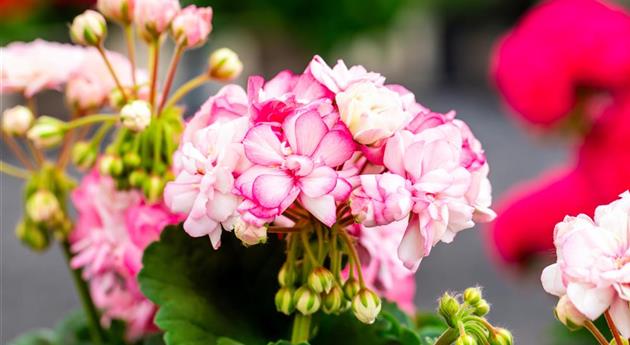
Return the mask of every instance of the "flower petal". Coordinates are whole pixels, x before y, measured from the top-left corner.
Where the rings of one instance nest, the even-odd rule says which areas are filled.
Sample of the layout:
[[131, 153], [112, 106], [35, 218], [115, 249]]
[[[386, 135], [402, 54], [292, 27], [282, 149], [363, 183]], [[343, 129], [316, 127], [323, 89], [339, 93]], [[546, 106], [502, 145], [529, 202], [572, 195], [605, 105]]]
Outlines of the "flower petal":
[[313, 155], [314, 160], [323, 162], [326, 165], [330, 167], [336, 167], [344, 163], [349, 159], [350, 159], [356, 148], [355, 144], [350, 133], [339, 130], [332, 130], [323, 137]]
[[336, 206], [334, 198], [330, 195], [326, 195], [316, 198], [312, 198], [302, 193], [299, 198], [300, 198], [300, 203], [314, 216], [319, 220], [326, 225], [330, 227], [336, 222]]
[[541, 276], [541, 280], [543, 287], [545, 291], [553, 295], [560, 297], [566, 294], [566, 289], [562, 281], [562, 276], [558, 263], [549, 266], [544, 269]]
[[325, 166], [317, 167], [308, 175], [300, 178], [299, 183], [301, 189], [303, 193], [310, 197], [315, 198], [328, 194], [334, 189], [337, 183], [337, 173], [332, 168]]
[[267, 174], [256, 177], [253, 184], [253, 198], [262, 206], [266, 208], [275, 208], [280, 206], [290, 193], [294, 186], [294, 181], [290, 176], [280, 173], [282, 174], [275, 175]]
[[258, 126], [251, 128], [243, 141], [246, 157], [253, 163], [267, 166], [271, 165], [280, 164], [283, 162], [283, 156], [281, 150], [281, 143], [280, 141], [269, 125], [258, 125]]
[[589, 286], [590, 285], [579, 283], [572, 283], [568, 285], [567, 294], [571, 301], [579, 311], [591, 320], [595, 320], [603, 314], [610, 306], [612, 304], [615, 292], [611, 287], [598, 288]]
[[318, 112], [314, 111], [309, 111], [309, 112], [299, 115], [295, 122], [295, 126], [283, 126], [284, 131], [289, 133], [293, 132], [293, 136], [295, 137], [295, 147], [291, 147], [296, 151], [296, 153], [307, 156], [311, 156], [328, 130], [328, 129]]

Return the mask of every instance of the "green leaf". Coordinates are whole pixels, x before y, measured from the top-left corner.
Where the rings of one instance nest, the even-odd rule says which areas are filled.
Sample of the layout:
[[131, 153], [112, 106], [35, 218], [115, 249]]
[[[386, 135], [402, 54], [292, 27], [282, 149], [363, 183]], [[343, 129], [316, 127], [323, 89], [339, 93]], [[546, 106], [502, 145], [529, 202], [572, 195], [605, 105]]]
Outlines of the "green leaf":
[[28, 332], [9, 342], [8, 345], [57, 345], [55, 338], [56, 337], [55, 333], [51, 330], [45, 329], [40, 330], [36, 330]]

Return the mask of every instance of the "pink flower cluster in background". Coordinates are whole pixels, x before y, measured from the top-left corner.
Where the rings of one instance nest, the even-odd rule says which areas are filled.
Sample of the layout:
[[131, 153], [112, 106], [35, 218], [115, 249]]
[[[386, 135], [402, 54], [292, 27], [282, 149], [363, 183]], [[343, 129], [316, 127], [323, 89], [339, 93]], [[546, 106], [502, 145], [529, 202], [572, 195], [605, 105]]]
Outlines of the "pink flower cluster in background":
[[546, 291], [554, 295], [564, 298], [564, 303], [570, 303], [584, 317], [590, 320], [596, 320], [607, 310], [625, 339], [630, 337], [630, 192], [626, 191], [614, 202], [597, 208], [593, 219], [583, 214], [573, 217], [568, 216], [555, 226], [554, 241], [558, 262], [549, 266], [543, 271], [542, 282]]
[[104, 177], [93, 171], [83, 179], [80, 186], [73, 192], [72, 201], [78, 212], [78, 216], [75, 228], [70, 237], [71, 249], [74, 254], [71, 264], [73, 268], [82, 268], [84, 277], [89, 283], [91, 294], [97, 307], [103, 311], [103, 323], [108, 323], [115, 319], [127, 321], [127, 337], [131, 340], [137, 339], [146, 333], [157, 330], [152, 322], [156, 310], [155, 306], [142, 295], [136, 278], [142, 266], [142, 255], [145, 248], [153, 241], [157, 240], [164, 227], [182, 221], [181, 216], [175, 215], [168, 211], [163, 204], [147, 204], [139, 191], [120, 191], [115, 188], [113, 180], [109, 177]]
[[369, 258], [365, 260], [370, 282], [383, 294], [409, 307], [415, 288], [411, 275], [437, 242], [451, 242], [458, 232], [494, 218], [491, 208], [491, 188], [487, 177], [489, 169], [481, 146], [466, 124], [455, 118], [455, 113], [442, 114], [433, 112], [417, 103], [413, 94], [402, 86], [385, 84], [385, 78], [360, 66], [347, 67], [341, 60], [332, 69], [317, 55], [301, 75], [284, 70], [268, 82], [257, 76], [250, 77], [246, 91], [235, 85], [228, 85], [207, 101], [188, 123], [175, 156], [175, 180], [165, 188], [165, 204], [173, 211], [187, 214], [183, 227], [192, 237], [208, 236], [215, 248], [219, 247], [223, 229], [234, 232], [244, 243], [250, 245], [265, 241], [267, 227], [271, 225], [289, 226], [293, 224], [290, 214], [310, 214], [326, 226], [347, 226], [341, 219], [355, 219], [351, 230]]

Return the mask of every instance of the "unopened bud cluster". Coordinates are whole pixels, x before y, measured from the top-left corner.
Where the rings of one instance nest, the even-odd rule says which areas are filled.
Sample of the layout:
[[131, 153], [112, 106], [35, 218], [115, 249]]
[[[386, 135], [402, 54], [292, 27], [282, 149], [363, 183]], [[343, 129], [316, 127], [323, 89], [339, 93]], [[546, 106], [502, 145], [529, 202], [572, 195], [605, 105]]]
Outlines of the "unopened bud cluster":
[[513, 344], [513, 338], [511, 334], [508, 330], [501, 328], [492, 326], [484, 317], [490, 312], [490, 305], [483, 297], [481, 289], [476, 287], [472, 287], [465, 290], [463, 294], [459, 295], [453, 295], [447, 292], [440, 298], [438, 308], [438, 313], [445, 321], [449, 328], [458, 332], [458, 336], [454, 342], [455, 345], [475, 345], [479, 344], [502, 345], [509, 345]]

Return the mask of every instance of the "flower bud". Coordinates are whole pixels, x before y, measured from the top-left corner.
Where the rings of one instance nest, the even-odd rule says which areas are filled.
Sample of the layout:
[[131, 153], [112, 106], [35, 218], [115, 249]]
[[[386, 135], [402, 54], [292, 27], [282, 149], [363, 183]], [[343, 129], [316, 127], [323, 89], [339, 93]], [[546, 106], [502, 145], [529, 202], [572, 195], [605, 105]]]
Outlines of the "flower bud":
[[21, 136], [25, 134], [31, 126], [33, 122], [34, 118], [33, 114], [29, 108], [19, 105], [8, 109], [3, 112], [2, 121], [2, 129], [6, 134], [12, 135]]
[[568, 328], [571, 330], [576, 330], [582, 328], [587, 319], [583, 314], [579, 312], [572, 302], [569, 299], [566, 295], [560, 298], [554, 312], [557, 319]]
[[148, 42], [158, 39], [163, 33], [167, 31], [173, 19], [180, 10], [180, 5], [178, 0], [136, 0], [134, 7], [134, 20], [138, 32], [141, 37]]
[[113, 108], [120, 109], [125, 105], [126, 98], [120, 88], [116, 87], [109, 92], [108, 99], [109, 103]]
[[29, 218], [36, 222], [49, 222], [54, 220], [61, 212], [61, 208], [58, 199], [54, 194], [47, 190], [38, 190], [27, 199], [26, 206], [26, 212]]
[[49, 116], [42, 116], [37, 119], [32, 127], [27, 131], [27, 136], [37, 147], [44, 148], [49, 148], [58, 145], [63, 139], [65, 131], [65, 122]]
[[477, 345], [477, 341], [471, 336], [467, 334], [464, 334], [457, 339], [454, 344], [457, 345]]
[[161, 199], [165, 184], [164, 180], [158, 175], [152, 175], [146, 179], [143, 188], [144, 193], [149, 202], [154, 203], [160, 201]]
[[439, 301], [438, 312], [444, 319], [450, 327], [454, 327], [455, 325], [454, 319], [456, 315], [460, 309], [460, 305], [458, 301], [454, 297], [447, 293], [445, 293]]
[[229, 81], [238, 77], [243, 69], [243, 65], [238, 56], [235, 52], [228, 48], [220, 48], [212, 53], [209, 59], [209, 74], [212, 78], [223, 81]]
[[82, 141], [75, 144], [72, 150], [72, 160], [75, 166], [84, 171], [90, 169], [94, 164], [97, 158], [98, 153], [96, 148], [92, 144], [88, 142]]
[[97, 8], [102, 14], [108, 18], [121, 23], [126, 24], [132, 23], [133, 16], [134, 4], [134, 0], [97, 0]]
[[36, 251], [43, 251], [48, 247], [50, 243], [50, 239], [48, 233], [43, 229], [29, 222], [22, 221], [17, 225], [15, 233], [17, 238], [25, 245], [30, 248]]
[[251, 224], [247, 223], [240, 218], [235, 221], [233, 227], [235, 236], [240, 240], [241, 240], [244, 245], [249, 246], [267, 242], [267, 228], [264, 226], [258, 226]]
[[199, 8], [193, 5], [190, 5], [180, 11], [174, 19], [171, 25], [171, 32], [173, 37], [177, 44], [182, 45], [188, 48], [193, 48], [203, 45], [207, 40], [212, 28], [211, 22], [212, 18], [212, 8], [208, 7], [201, 7]]
[[145, 171], [141, 169], [139, 169], [132, 171], [129, 175], [129, 184], [133, 187], [138, 188], [142, 188], [144, 184], [147, 177], [147, 175]]
[[88, 46], [96, 46], [102, 43], [107, 33], [107, 27], [105, 19], [100, 13], [92, 10], [86, 10], [85, 12], [75, 17], [71, 26], [70, 31], [72, 41], [78, 44]]
[[108, 154], [103, 156], [99, 161], [99, 171], [101, 175], [118, 176], [122, 173], [124, 168], [122, 160], [118, 157], [113, 155]]
[[343, 302], [345, 302], [344, 294], [342, 290], [338, 285], [334, 285], [331, 290], [327, 293], [325, 293], [323, 297], [322, 308], [325, 313], [330, 314], [339, 312], [341, 308]]
[[291, 269], [287, 263], [285, 263], [280, 270], [278, 274], [278, 281], [281, 287], [291, 287], [295, 283], [296, 277], [296, 273], [294, 269]]
[[362, 322], [367, 324], [371, 324], [375, 321], [381, 310], [381, 301], [379, 297], [372, 291], [368, 289], [364, 288], [357, 293], [352, 300], [352, 309], [355, 316], [358, 320]]
[[310, 315], [318, 311], [321, 304], [321, 300], [319, 295], [310, 288], [306, 286], [302, 286], [295, 292], [294, 296], [294, 300], [295, 306], [298, 311], [304, 315]]
[[353, 278], [349, 278], [345, 283], [343, 287], [343, 290], [345, 295], [348, 300], [352, 300], [361, 288], [360, 284], [357, 280]]
[[513, 337], [511, 333], [506, 329], [500, 328], [496, 328], [496, 333], [492, 335], [491, 339], [489, 341], [490, 345], [512, 345], [513, 343]]
[[482, 293], [480, 288], [474, 287], [472, 287], [465, 290], [463, 295], [464, 301], [470, 305], [474, 306], [478, 304], [481, 301], [482, 297]]
[[482, 299], [483, 300], [479, 301], [477, 305], [475, 305], [475, 309], [473, 313], [478, 316], [484, 316], [488, 314], [490, 310], [490, 306], [486, 301]]
[[122, 108], [120, 114], [121, 120], [124, 126], [129, 129], [135, 132], [139, 132], [143, 131], [147, 127], [148, 127], [151, 121], [151, 114], [152, 116], [151, 106], [148, 102], [140, 100], [136, 100], [129, 103]]
[[123, 162], [125, 167], [128, 168], [133, 169], [139, 167], [141, 163], [141, 157], [135, 152], [127, 152], [123, 157]]
[[332, 273], [327, 269], [323, 267], [319, 267], [312, 270], [307, 279], [308, 285], [317, 293], [321, 293], [323, 292], [328, 293], [331, 289], [333, 285], [335, 279]]
[[275, 298], [275, 304], [278, 311], [286, 315], [292, 314], [295, 309], [295, 304], [293, 298], [293, 291], [289, 288], [283, 287], [276, 293]]

